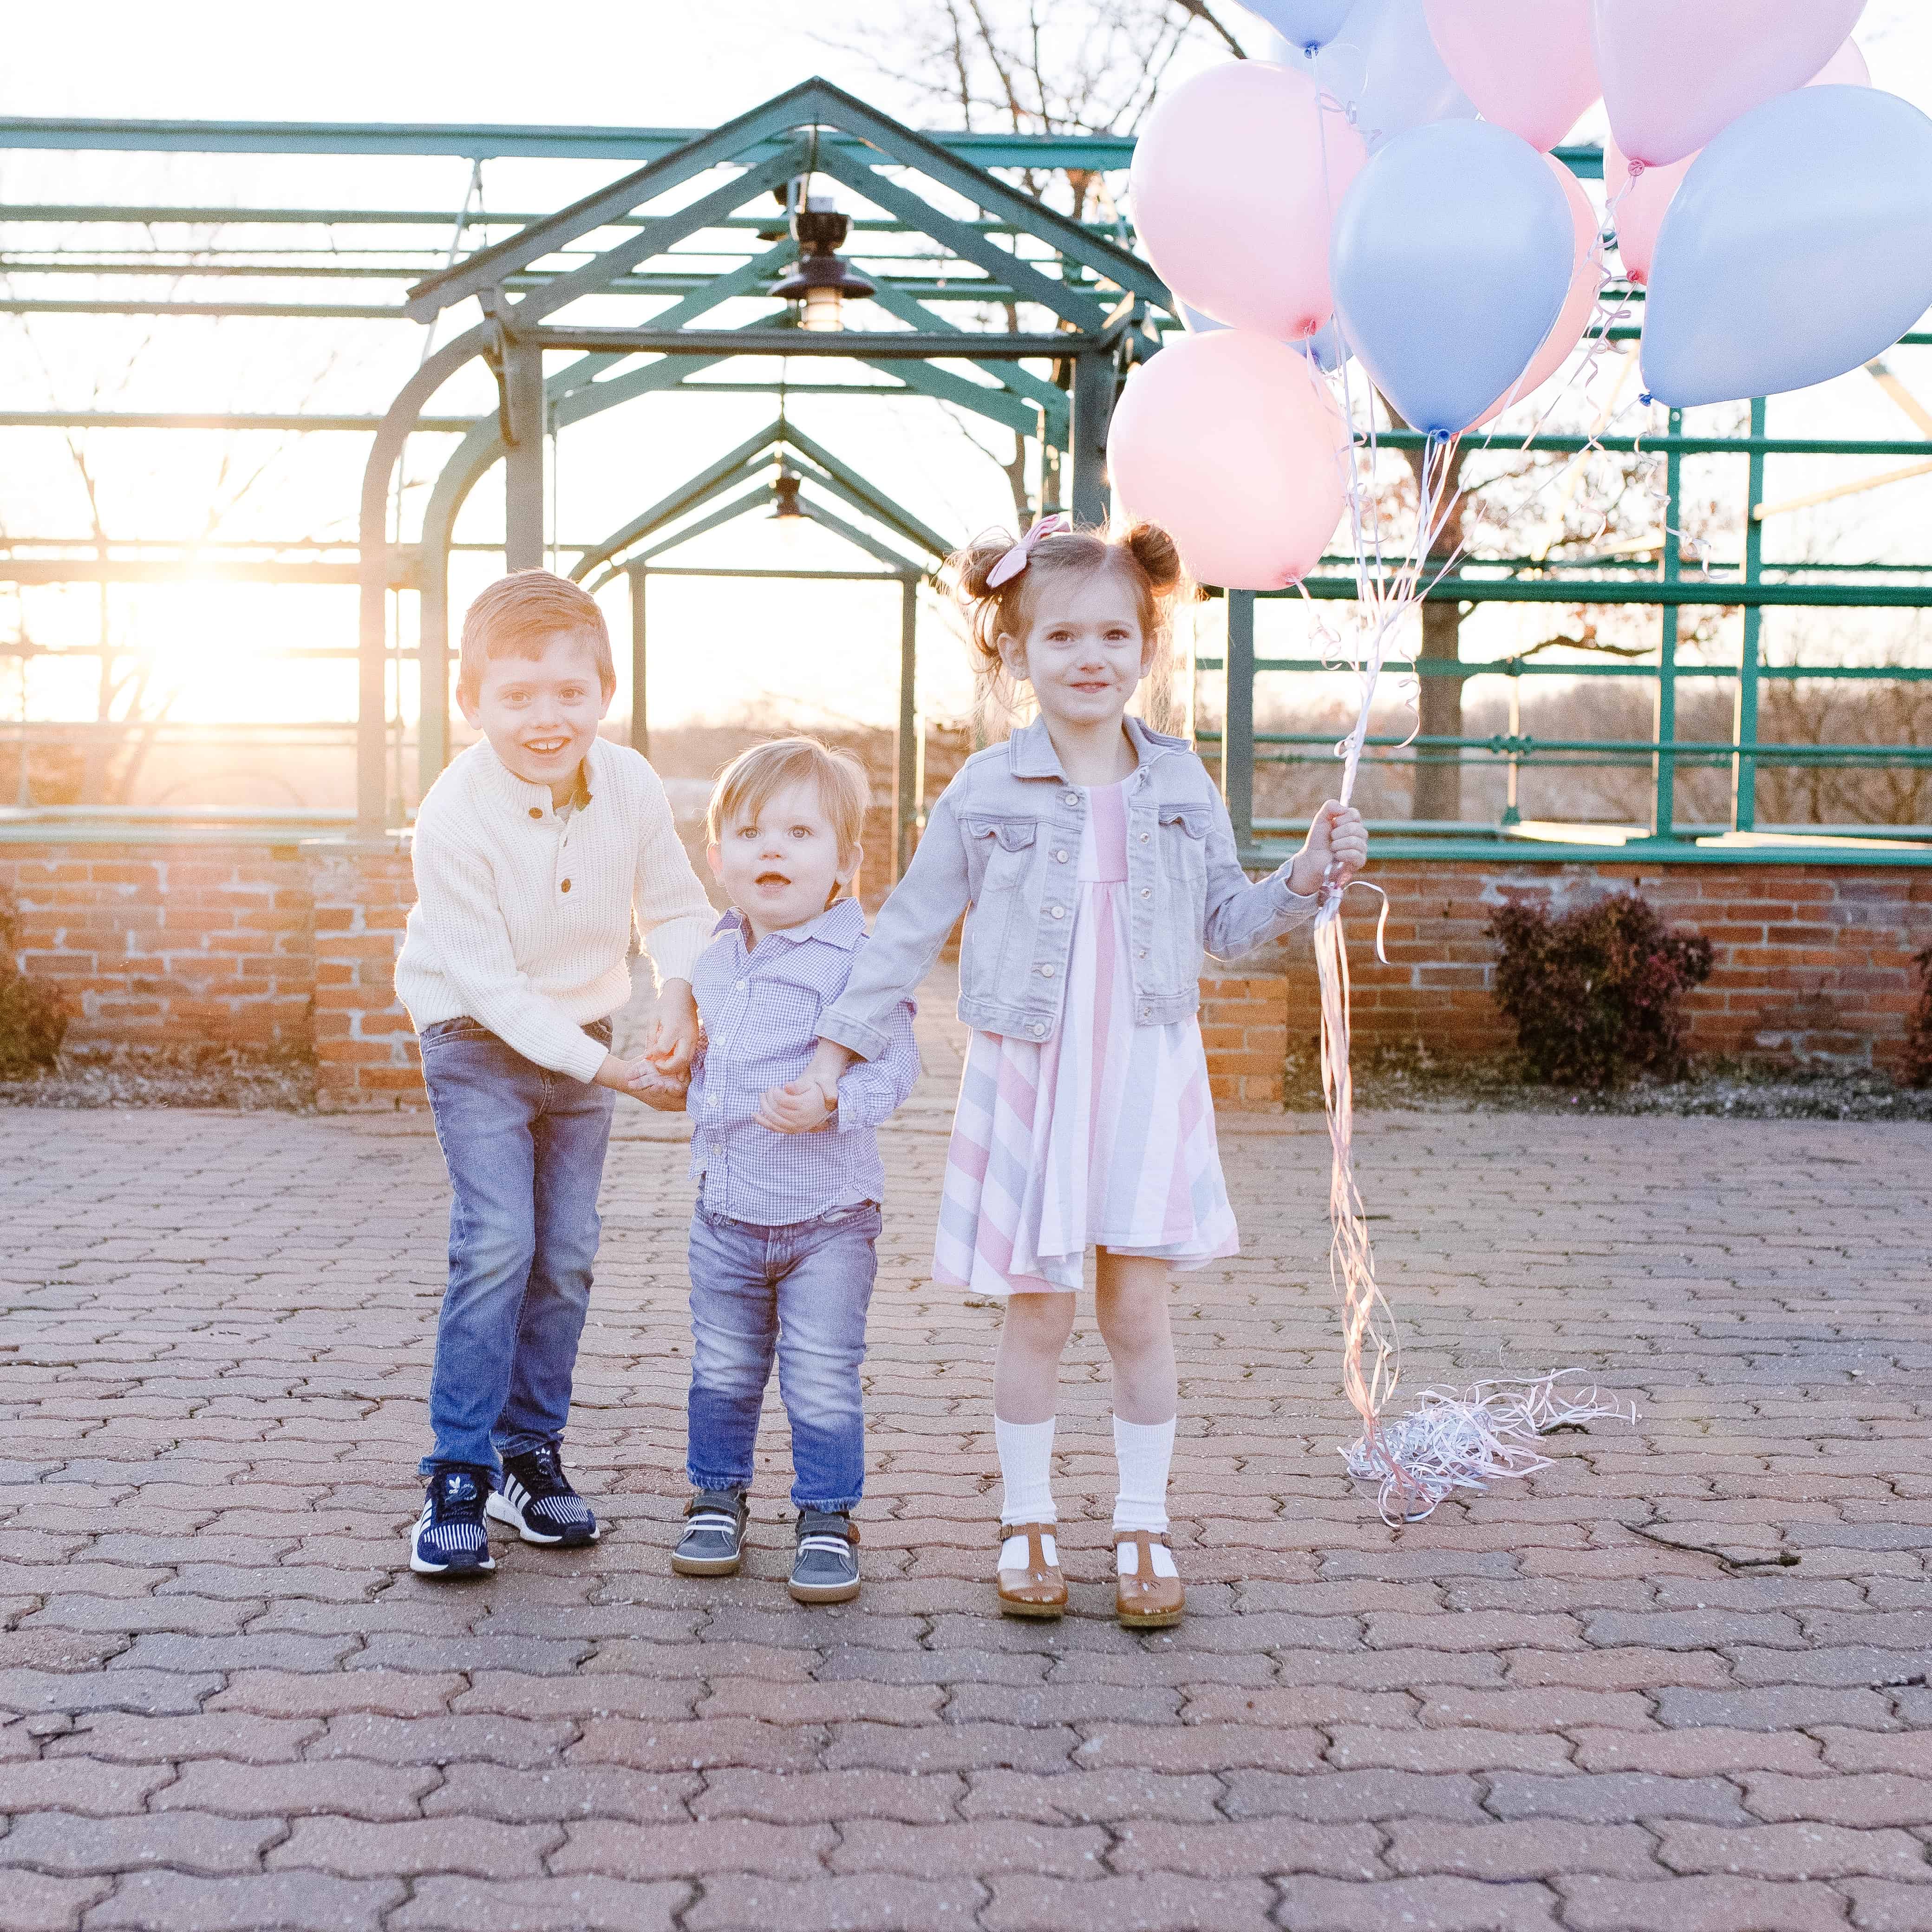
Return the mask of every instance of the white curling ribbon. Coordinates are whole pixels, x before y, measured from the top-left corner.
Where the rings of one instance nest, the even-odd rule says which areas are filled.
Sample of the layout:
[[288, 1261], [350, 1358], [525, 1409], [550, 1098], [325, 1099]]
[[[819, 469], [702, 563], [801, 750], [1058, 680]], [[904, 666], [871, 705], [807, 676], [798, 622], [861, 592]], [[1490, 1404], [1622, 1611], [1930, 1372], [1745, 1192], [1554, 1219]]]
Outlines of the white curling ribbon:
[[[1352, 1474], [1378, 1482], [1378, 1512], [1390, 1526], [1425, 1518], [1455, 1490], [1484, 1490], [1497, 1477], [1527, 1475], [1550, 1464], [1533, 1445], [1547, 1430], [1615, 1415], [1634, 1421], [1636, 1413], [1591, 1390], [1559, 1396], [1555, 1384], [1569, 1370], [1535, 1381], [1425, 1390], [1419, 1408], [1390, 1423], [1383, 1418], [1399, 1379], [1399, 1341], [1392, 1313], [1377, 1282], [1365, 1207], [1353, 1172], [1350, 984], [1341, 910], [1346, 887], [1324, 878], [1313, 931], [1320, 1001], [1320, 1066], [1331, 1152], [1329, 1208], [1332, 1231], [1329, 1267], [1343, 1318], [1343, 1390], [1361, 1424], [1361, 1435], [1342, 1452]], [[1448, 446], [1431, 442], [1421, 466], [1416, 532], [1410, 555], [1392, 577], [1371, 570], [1362, 531], [1359, 476], [1350, 465], [1350, 489], [1362, 602], [1374, 612], [1374, 631], [1361, 664], [1361, 706], [1352, 731], [1335, 748], [1344, 766], [1339, 802], [1351, 802], [1369, 728], [1370, 715], [1394, 625], [1425, 595], [1422, 578], [1446, 510]], [[1375, 953], [1384, 964], [1388, 896], [1371, 884], [1382, 900]]]

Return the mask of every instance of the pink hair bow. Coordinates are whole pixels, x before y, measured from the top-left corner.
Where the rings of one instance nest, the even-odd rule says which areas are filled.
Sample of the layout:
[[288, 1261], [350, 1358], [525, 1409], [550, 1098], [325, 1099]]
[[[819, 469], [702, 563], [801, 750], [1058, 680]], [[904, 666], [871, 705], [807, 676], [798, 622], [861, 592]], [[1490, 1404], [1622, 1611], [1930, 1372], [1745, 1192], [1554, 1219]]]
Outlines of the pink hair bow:
[[988, 572], [986, 580], [988, 589], [997, 589], [1016, 578], [1028, 567], [1032, 551], [1042, 538], [1069, 528], [1069, 519], [1065, 514], [1056, 513], [1036, 520], [1019, 541], [1004, 553]]

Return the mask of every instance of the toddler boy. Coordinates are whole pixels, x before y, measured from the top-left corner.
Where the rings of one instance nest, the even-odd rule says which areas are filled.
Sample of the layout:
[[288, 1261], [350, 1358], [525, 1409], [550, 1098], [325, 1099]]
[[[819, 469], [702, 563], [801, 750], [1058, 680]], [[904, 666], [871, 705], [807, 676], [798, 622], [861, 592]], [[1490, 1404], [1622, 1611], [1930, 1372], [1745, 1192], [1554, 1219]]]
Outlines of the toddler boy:
[[892, 1010], [884, 1052], [850, 1066], [832, 1096], [801, 1078], [816, 1043], [821, 1014], [842, 993], [867, 932], [860, 905], [842, 892], [856, 876], [868, 785], [856, 760], [805, 738], [755, 746], [726, 768], [709, 807], [710, 865], [733, 904], [696, 964], [693, 985], [704, 1029], [687, 1097], [699, 1194], [689, 1235], [693, 1349], [687, 1471], [694, 1490], [672, 1568], [687, 1576], [734, 1574], [741, 1561], [758, 1418], [776, 1353], [791, 1435], [796, 1519], [790, 1594], [802, 1603], [846, 1602], [859, 1594], [858, 1533], [849, 1519], [863, 1491], [863, 1412], [860, 1376], [884, 1181], [874, 1130], [908, 1096], [920, 1072], [909, 1000]]
[[[485, 589], [469, 609], [462, 632], [458, 696], [464, 716], [484, 738], [452, 762], [421, 802], [412, 850], [418, 902], [410, 914], [394, 980], [419, 1034], [428, 1094], [454, 1190], [448, 1269], [431, 1379], [427, 1499], [411, 1535], [411, 1569], [430, 1576], [466, 1576], [493, 1569], [484, 1516], [512, 1524], [526, 1542], [574, 1548], [597, 1540], [599, 1526], [563, 1472], [562, 1442], [601, 1227], [596, 1204], [616, 1091], [647, 1097], [688, 1066], [698, 1034], [689, 979], [712, 921], [711, 907], [678, 837], [662, 784], [641, 755], [597, 736], [616, 689], [608, 635], [598, 604], [574, 583], [534, 568], [512, 573]], [[635, 1070], [610, 1052], [611, 1015], [627, 1004], [634, 916], [662, 983], [646, 1060]]]

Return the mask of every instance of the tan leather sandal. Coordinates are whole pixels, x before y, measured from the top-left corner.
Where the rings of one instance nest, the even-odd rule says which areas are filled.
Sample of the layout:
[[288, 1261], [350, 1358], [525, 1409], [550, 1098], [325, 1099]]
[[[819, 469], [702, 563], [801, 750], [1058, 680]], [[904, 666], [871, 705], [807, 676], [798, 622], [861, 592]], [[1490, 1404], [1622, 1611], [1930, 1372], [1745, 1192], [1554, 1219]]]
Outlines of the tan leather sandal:
[[[1166, 1534], [1137, 1530], [1116, 1532], [1116, 1616], [1121, 1626], [1133, 1630], [1166, 1628], [1180, 1622], [1185, 1607], [1184, 1586], [1178, 1578], [1156, 1575], [1152, 1552], [1154, 1547], [1171, 1548]], [[1132, 1568], [1121, 1570], [1119, 1551], [1130, 1548], [1135, 1553]]]
[[1047, 1561], [1044, 1539], [1055, 1534], [1054, 1525], [1028, 1524], [999, 1526], [998, 1534], [1002, 1546], [1010, 1537], [1024, 1536], [1028, 1539], [1028, 1562], [1024, 1568], [1000, 1567], [998, 1572], [998, 1599], [1001, 1613], [1010, 1616], [1046, 1620], [1058, 1619], [1064, 1614], [1068, 1599], [1064, 1576], [1057, 1563]]

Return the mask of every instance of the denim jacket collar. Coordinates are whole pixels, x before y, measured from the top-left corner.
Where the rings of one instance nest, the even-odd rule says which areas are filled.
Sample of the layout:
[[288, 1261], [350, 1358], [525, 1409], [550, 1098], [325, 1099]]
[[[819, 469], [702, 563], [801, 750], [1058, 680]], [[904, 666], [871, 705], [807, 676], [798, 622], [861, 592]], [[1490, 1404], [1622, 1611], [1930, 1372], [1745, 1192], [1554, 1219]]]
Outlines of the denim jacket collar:
[[[1016, 778], [1049, 779], [1062, 783], [1067, 782], [1043, 718], [1038, 717], [1011, 734], [1007, 742], [1010, 770]], [[1124, 717], [1125, 728], [1136, 754], [1136, 777], [1143, 776], [1154, 760], [1173, 752], [1188, 748], [1182, 740], [1153, 731], [1130, 713]]]

